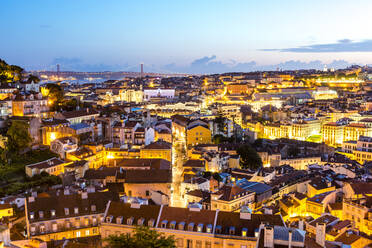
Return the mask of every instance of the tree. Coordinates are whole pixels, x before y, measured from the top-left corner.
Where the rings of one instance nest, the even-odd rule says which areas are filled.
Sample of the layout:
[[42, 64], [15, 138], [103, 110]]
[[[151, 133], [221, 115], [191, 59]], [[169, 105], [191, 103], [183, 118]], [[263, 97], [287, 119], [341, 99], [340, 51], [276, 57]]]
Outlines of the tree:
[[8, 147], [10, 151], [19, 154], [21, 151], [29, 146], [32, 140], [28, 130], [29, 126], [27, 123], [20, 121], [12, 121], [11, 127], [9, 128], [7, 132], [8, 140]]
[[147, 227], [137, 227], [132, 234], [111, 235], [104, 240], [107, 242], [106, 248], [135, 248], [139, 247], [144, 248], [175, 248], [175, 240], [173, 236], [169, 236], [167, 237], [163, 234]]
[[248, 144], [244, 144], [237, 149], [237, 152], [240, 156], [240, 164], [241, 168], [246, 169], [250, 169], [255, 170], [263, 166], [262, 161], [256, 150], [250, 145]]
[[47, 90], [47, 96], [53, 110], [57, 110], [59, 105], [63, 102], [64, 98], [64, 93], [62, 87], [59, 85], [54, 83], [50, 83], [45, 86]]

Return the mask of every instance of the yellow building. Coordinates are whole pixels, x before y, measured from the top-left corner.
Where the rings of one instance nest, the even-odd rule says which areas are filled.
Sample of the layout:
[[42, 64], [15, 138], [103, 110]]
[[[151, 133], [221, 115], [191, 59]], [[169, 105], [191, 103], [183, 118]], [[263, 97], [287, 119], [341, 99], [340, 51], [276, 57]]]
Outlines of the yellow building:
[[211, 143], [211, 132], [208, 126], [208, 125], [203, 122], [199, 122], [195, 121], [188, 125], [186, 132], [186, 143], [189, 147], [189, 145], [194, 146], [200, 144], [206, 144]]
[[154, 142], [144, 147], [140, 150], [140, 158], [147, 158], [151, 159], [156, 158], [163, 159], [167, 160], [171, 162], [172, 160], [172, 144], [161, 140], [158, 141]]
[[334, 122], [330, 122], [325, 124], [322, 126], [321, 134], [322, 132], [322, 142], [326, 143], [328, 145], [335, 146], [339, 146], [342, 144], [343, 140], [343, 127], [345, 127]]
[[372, 129], [364, 124], [360, 123], [352, 123], [344, 127], [343, 136], [343, 141], [356, 141], [358, 140], [360, 136], [371, 136], [372, 132]]
[[368, 205], [372, 200], [371, 196], [366, 198], [358, 199], [356, 198], [344, 199], [343, 204], [343, 219], [352, 221], [354, 227], [367, 234], [368, 235], [372, 235], [372, 214]]
[[117, 202], [110, 202], [104, 221], [101, 225], [101, 233], [103, 239], [111, 235], [117, 235], [131, 233], [136, 226], [146, 226], [162, 233], [166, 236], [173, 235], [175, 239], [177, 248], [189, 247], [208, 248], [238, 247], [255, 248], [259, 239], [260, 230], [263, 228], [262, 222], [267, 224], [283, 226], [284, 224], [280, 215], [252, 214], [248, 212], [244, 212], [238, 213], [200, 209], [198, 208], [179, 208], [166, 206], [150, 205], [128, 204]]
[[12, 206], [9, 204], [0, 204], [0, 219], [3, 219], [5, 217], [12, 217], [14, 215], [14, 211]]
[[44, 161], [28, 165], [25, 168], [26, 175], [30, 177], [37, 175], [43, 172], [47, 172], [48, 174], [58, 176], [64, 173], [64, 165], [69, 164], [64, 161], [55, 157]]

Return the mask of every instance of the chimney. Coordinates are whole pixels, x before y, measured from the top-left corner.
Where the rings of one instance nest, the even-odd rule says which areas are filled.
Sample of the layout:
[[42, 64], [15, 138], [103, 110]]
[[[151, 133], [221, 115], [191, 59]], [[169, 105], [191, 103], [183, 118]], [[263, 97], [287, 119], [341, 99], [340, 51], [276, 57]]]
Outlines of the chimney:
[[293, 234], [291, 229], [288, 230], [288, 236], [289, 234], [288, 239], [288, 248], [292, 248], [292, 236]]
[[265, 226], [264, 229], [264, 247], [267, 248], [274, 248], [274, 227], [272, 226]]
[[88, 197], [88, 192], [82, 192], [81, 195], [82, 199], [87, 199]]
[[316, 228], [316, 243], [323, 247], [325, 247], [325, 233], [326, 225], [323, 223], [317, 223]]

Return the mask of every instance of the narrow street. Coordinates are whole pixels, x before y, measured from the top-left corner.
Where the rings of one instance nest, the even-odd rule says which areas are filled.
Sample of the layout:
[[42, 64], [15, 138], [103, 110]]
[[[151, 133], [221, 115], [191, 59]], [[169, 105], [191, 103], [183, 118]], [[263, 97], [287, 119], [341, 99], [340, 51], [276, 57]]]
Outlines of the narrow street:
[[171, 201], [170, 205], [176, 207], [186, 207], [185, 201], [182, 197], [181, 187], [182, 177], [182, 173], [183, 159], [184, 159], [186, 155], [185, 142], [186, 141], [178, 139], [173, 141], [172, 152], [172, 165], [173, 181], [172, 186], [173, 192], [171, 197]]

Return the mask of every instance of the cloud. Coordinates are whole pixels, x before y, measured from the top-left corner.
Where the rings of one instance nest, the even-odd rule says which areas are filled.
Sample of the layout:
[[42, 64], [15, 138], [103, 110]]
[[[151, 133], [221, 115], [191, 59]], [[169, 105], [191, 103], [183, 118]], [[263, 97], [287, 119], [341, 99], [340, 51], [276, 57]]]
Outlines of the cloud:
[[357, 41], [353, 41], [349, 39], [343, 39], [336, 42], [337, 43], [321, 44], [317, 44], [290, 48], [276, 49], [262, 49], [259, 51], [275, 51], [283, 52], [306, 53], [326, 53], [349, 52], [372, 52], [372, 40]]
[[[265, 65], [258, 65], [255, 61], [239, 62], [232, 60], [226, 62], [219, 60], [216, 55], [206, 56], [196, 59], [186, 65], [178, 65], [175, 63], [171, 63], [164, 66], [144, 63], [145, 72], [174, 73], [206, 74], [222, 73], [229, 72], [242, 72], [261, 71], [286, 70], [309, 69], [323, 69], [325, 65], [329, 68], [333, 68], [337, 69], [341, 68], [345, 68], [353, 64], [343, 60], [335, 60], [327, 64], [319, 60], [315, 60], [307, 62], [296, 60], [289, 60], [277, 64]], [[80, 71], [87, 72], [110, 71], [127, 71], [138, 72], [140, 69], [139, 64], [130, 64], [112, 65], [103, 63], [89, 64], [84, 62], [81, 58], [75, 57], [58, 57], [53, 60], [48, 69], [55, 70], [57, 64], [59, 64], [62, 71]]]
[[221, 73], [228, 72], [239, 72], [262, 71], [270, 71], [279, 69], [284, 70], [312, 69], [323, 69], [325, 65], [329, 68], [334, 68], [336, 69], [348, 67], [352, 64], [344, 60], [335, 60], [330, 63], [326, 64], [321, 61], [317, 60], [306, 62], [298, 60], [291, 60], [276, 64], [268, 65], [258, 65], [255, 61], [245, 62], [246, 63], [232, 61], [228, 63], [225, 63], [221, 61], [218, 61], [215, 55], [209, 56], [211, 57], [206, 56], [195, 60], [188, 65], [184, 66], [178, 66], [174, 63], [169, 64], [164, 66], [161, 71], [180, 73], [205, 74]]

